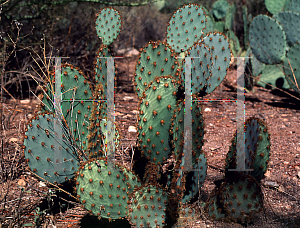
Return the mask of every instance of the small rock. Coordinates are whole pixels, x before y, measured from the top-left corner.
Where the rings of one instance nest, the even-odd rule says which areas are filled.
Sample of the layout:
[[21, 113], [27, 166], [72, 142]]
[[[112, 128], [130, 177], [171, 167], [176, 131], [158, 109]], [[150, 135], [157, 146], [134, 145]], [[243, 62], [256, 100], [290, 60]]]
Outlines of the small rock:
[[275, 182], [270, 181], [266, 181], [264, 184], [265, 186], [274, 187], [279, 187], [279, 185]]
[[206, 112], [210, 112], [212, 110], [209, 108], [205, 108], [204, 112], [205, 111]]
[[129, 101], [134, 99], [135, 98], [128, 96], [126, 96], [124, 97], [123, 98], [124, 101]]
[[24, 99], [26, 100], [20, 100], [20, 103], [23, 104], [29, 104], [30, 102], [30, 100], [28, 99]]
[[46, 187], [46, 184], [42, 181], [39, 182], [39, 187]]
[[19, 142], [21, 140], [16, 138], [15, 138], [11, 138], [10, 137], [9, 142]]
[[24, 188], [26, 186], [26, 182], [22, 179], [19, 179], [18, 181], [18, 185], [19, 187]]
[[134, 126], [129, 126], [128, 131], [129, 132], [137, 132], [137, 128]]
[[300, 178], [300, 171], [298, 171], [297, 177]]
[[140, 112], [136, 110], [134, 110], [130, 112], [133, 112], [131, 113], [137, 114]]

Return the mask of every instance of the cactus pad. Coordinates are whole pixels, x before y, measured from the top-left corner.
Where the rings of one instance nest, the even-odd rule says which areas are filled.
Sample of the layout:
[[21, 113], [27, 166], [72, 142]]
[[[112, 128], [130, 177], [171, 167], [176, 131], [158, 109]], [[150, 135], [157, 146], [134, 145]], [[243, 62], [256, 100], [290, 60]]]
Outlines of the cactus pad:
[[216, 32], [215, 33], [211, 33], [204, 37], [203, 41], [205, 45], [209, 47], [210, 51], [212, 54], [212, 59], [213, 65], [211, 68], [211, 75], [206, 84], [204, 91], [201, 91], [200, 96], [202, 96], [210, 93], [214, 91], [217, 86], [219, 86], [227, 74], [228, 68], [229, 68], [230, 58], [231, 54], [228, 40], [227, 39], [223, 34]]
[[206, 17], [202, 7], [196, 4], [189, 4], [181, 7], [176, 11], [173, 14], [170, 18], [167, 29], [167, 41], [171, 48], [177, 53], [183, 52], [190, 48], [193, 44], [201, 39], [201, 35], [203, 31], [206, 26]]
[[281, 11], [282, 11], [283, 8], [285, 3], [285, 0], [281, 1], [283, 0], [265, 0], [265, 5], [267, 9], [271, 14], [275, 14]]
[[116, 9], [110, 7], [106, 7], [106, 8], [101, 9], [98, 14], [96, 14], [95, 28], [96, 28], [97, 35], [101, 38], [104, 45], [109, 45], [117, 38], [119, 34], [121, 29], [122, 23], [121, 17], [119, 13]]
[[[25, 158], [31, 170], [36, 174], [51, 183], [62, 183], [72, 178], [76, 170], [78, 170], [80, 159], [80, 155], [79, 155], [72, 139], [68, 133], [65, 122], [57, 123], [63, 133], [61, 140], [56, 133], [54, 127], [54, 121], [57, 121], [52, 113], [44, 112], [34, 117], [30, 120], [26, 129], [25, 128], [24, 145], [24, 152]], [[60, 153], [62, 161], [55, 157], [55, 150], [60, 150], [56, 152]], [[59, 163], [56, 167], [54, 163]], [[59, 145], [60, 140], [62, 144]]]
[[168, 199], [168, 192], [165, 190], [159, 187], [151, 185], [147, 185], [138, 189], [130, 196], [129, 213], [129, 220], [131, 224], [135, 227], [157, 227], [157, 225], [162, 228], [165, 224], [166, 218], [166, 213], [165, 213], [167, 205]]
[[177, 89], [174, 78], [170, 77], [166, 77], [162, 76], [155, 79], [145, 91], [145, 98], [140, 102], [139, 106], [138, 127], [138, 142], [140, 147], [142, 151], [141, 153], [149, 159], [156, 164], [162, 164], [164, 160], [168, 158], [168, 156], [171, 151], [169, 144], [169, 130], [171, 123], [170, 123], [176, 104], [176, 99]]
[[118, 164], [115, 163], [112, 170], [106, 168], [105, 160], [101, 158], [98, 159], [92, 159], [84, 163], [80, 168], [76, 175], [76, 188], [77, 196], [80, 201], [89, 212], [99, 217], [111, 219], [119, 219], [128, 216], [128, 209], [127, 205], [128, 197], [135, 189], [141, 186], [138, 178], [128, 170]]
[[286, 79], [292, 89], [300, 94], [300, 74], [299, 70], [296, 69], [299, 68], [300, 63], [299, 62], [300, 43], [297, 43], [293, 45], [288, 52], [286, 57], [284, 60], [284, 70], [286, 77]]
[[279, 12], [274, 15], [273, 16], [274, 19], [279, 22], [279, 23], [282, 27], [286, 35], [286, 40], [289, 46], [290, 46], [297, 42], [300, 42], [300, 34], [299, 36], [300, 30], [300, 15], [299, 13], [291, 12]]
[[265, 15], [259, 15], [252, 19], [249, 31], [249, 37], [250, 45], [252, 52], [256, 57], [260, 61], [266, 64], [273, 64], [281, 62], [285, 56], [286, 44], [286, 37], [282, 27], [276, 20]]
[[162, 75], [170, 75], [177, 78], [179, 77], [178, 64], [177, 57], [173, 50], [170, 49], [166, 43], [159, 41], [155, 42], [149, 42], [142, 50], [141, 48], [140, 54], [135, 67], [135, 79], [134, 77], [135, 90], [139, 98], [143, 97], [143, 92], [156, 77]]
[[219, 0], [214, 3], [212, 8], [212, 12], [215, 18], [219, 20], [223, 19], [226, 15], [229, 7], [230, 6], [226, 0]]
[[[253, 169], [253, 171], [249, 171], [249, 174], [255, 178], [259, 181], [263, 178], [267, 168], [269, 160], [270, 152], [270, 136], [266, 125], [262, 120], [253, 117], [246, 120], [244, 127], [245, 131], [245, 169]], [[228, 171], [228, 169], [236, 169], [237, 165], [237, 147], [242, 146], [238, 142], [237, 135], [236, 132], [232, 142], [232, 144], [226, 158], [225, 173], [225, 177], [229, 178], [238, 171]], [[248, 175], [248, 170], [246, 172]]]

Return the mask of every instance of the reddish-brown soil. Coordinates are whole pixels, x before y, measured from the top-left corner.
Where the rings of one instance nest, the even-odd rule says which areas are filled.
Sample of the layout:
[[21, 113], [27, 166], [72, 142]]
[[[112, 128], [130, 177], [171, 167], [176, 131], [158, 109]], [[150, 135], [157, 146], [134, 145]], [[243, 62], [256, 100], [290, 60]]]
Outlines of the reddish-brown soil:
[[[300, 227], [300, 101], [280, 91], [277, 92], [254, 86], [255, 92], [245, 94], [245, 112], [246, 118], [253, 116], [263, 119], [271, 136], [271, 153], [269, 165], [265, 179], [261, 182], [264, 195], [264, 210], [255, 216], [252, 223], [247, 227]], [[0, 186], [0, 219], [4, 227], [12, 221], [19, 212], [21, 217], [18, 226], [27, 222], [33, 222], [34, 216], [34, 207], [45, 195], [49, 191], [48, 187], [42, 186], [32, 174], [25, 170], [26, 166], [21, 151], [22, 137], [26, 121], [33, 115], [37, 104], [37, 100], [31, 100], [27, 103], [12, 99], [4, 103], [4, 127], [2, 131], [3, 142], [1, 154], [1, 166], [2, 178]], [[236, 102], [223, 102], [215, 101], [202, 103], [205, 122], [205, 133], [203, 150], [206, 154], [208, 162], [208, 167], [206, 179], [201, 191], [201, 200], [207, 199], [214, 186], [214, 181], [222, 179], [226, 156], [232, 137], [236, 130]], [[130, 126], [136, 126], [136, 115], [138, 107], [138, 99], [132, 89], [132, 79], [134, 63], [132, 59], [119, 62], [117, 93], [115, 97], [116, 119], [122, 137], [121, 144], [118, 150], [118, 159], [126, 165], [130, 165], [129, 152], [135, 144], [137, 133], [127, 131]], [[80, 227], [80, 220], [88, 213], [76, 204], [73, 208], [53, 216], [47, 214], [45, 227], [50, 227], [51, 223], [57, 227]], [[236, 71], [231, 69], [226, 78], [216, 90], [204, 98], [211, 99], [236, 99]], [[182, 227], [243, 227], [239, 224], [231, 223], [215, 222], [206, 217], [202, 212], [197, 217], [189, 218], [190, 225], [183, 223]], [[24, 180], [25, 192], [20, 190]], [[196, 211], [200, 208], [194, 203], [193, 207]], [[298, 96], [292, 91], [287, 91], [293, 95]], [[3, 174], [7, 171], [6, 180]]]

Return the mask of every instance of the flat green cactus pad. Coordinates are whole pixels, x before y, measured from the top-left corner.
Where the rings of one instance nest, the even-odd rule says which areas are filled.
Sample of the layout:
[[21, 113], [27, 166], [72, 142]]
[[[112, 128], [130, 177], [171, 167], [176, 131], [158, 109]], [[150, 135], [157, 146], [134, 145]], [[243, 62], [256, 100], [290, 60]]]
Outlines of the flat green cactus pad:
[[156, 226], [163, 227], [166, 223], [166, 215], [165, 211], [167, 206], [168, 198], [168, 192], [160, 187], [151, 185], [147, 185], [138, 189], [131, 195], [130, 199], [129, 208], [130, 206], [129, 213], [129, 219], [130, 223], [135, 227], [158, 227]]
[[275, 14], [283, 10], [284, 4], [285, 4], [285, 0], [265, 0], [265, 4], [267, 9], [271, 14]]
[[183, 6], [173, 13], [168, 23], [167, 30], [167, 41], [170, 46], [177, 53], [183, 52], [190, 48], [193, 44], [201, 39], [201, 35], [203, 30], [206, 26], [206, 18], [205, 14], [200, 5], [194, 4], [189, 4]]
[[300, 42], [300, 14], [295, 12], [287, 11], [289, 12], [279, 12], [274, 15], [273, 16], [274, 19], [279, 22], [283, 29], [286, 35], [286, 40], [289, 46], [291, 46], [297, 42]]
[[300, 94], [300, 71], [296, 69], [298, 69], [300, 65], [299, 60], [300, 44], [298, 43], [297, 43], [293, 45], [288, 52], [286, 57], [284, 60], [284, 66], [283, 68], [285, 73], [286, 79], [292, 89]]
[[157, 77], [164, 75], [170, 75], [175, 78], [179, 78], [179, 72], [178, 65], [179, 65], [176, 54], [174, 52], [165, 42], [158, 41], [156, 42], [149, 42], [145, 47], [141, 49], [140, 54], [135, 67], [135, 76], [134, 80], [135, 90], [139, 98], [143, 98], [143, 93], [152, 81]]
[[139, 106], [138, 127], [138, 142], [140, 147], [142, 151], [143, 156], [146, 156], [152, 162], [156, 164], [162, 164], [168, 157], [171, 150], [169, 143], [170, 138], [169, 133], [173, 112], [176, 106], [176, 101], [177, 87], [175, 83], [175, 79], [171, 77], [157, 77], [145, 92], [145, 98], [141, 102]]
[[113, 164], [113, 169], [111, 170], [106, 168], [105, 160], [102, 158], [97, 159], [92, 159], [84, 163], [80, 168], [75, 177], [76, 181], [76, 188], [77, 196], [80, 201], [88, 211], [96, 216], [111, 219], [120, 219], [128, 216], [128, 212], [127, 201], [129, 200], [128, 196], [137, 188], [141, 186], [140, 181], [136, 175], [118, 164]]
[[104, 45], [110, 45], [118, 36], [120, 32], [122, 24], [121, 16], [117, 10], [111, 7], [106, 7], [102, 9], [101, 9], [97, 15], [96, 16], [95, 27], [98, 35], [100, 39], [101, 38]]
[[226, 158], [225, 173], [225, 177], [229, 178], [235, 175], [238, 171], [229, 171], [229, 169], [237, 169], [237, 148], [241, 147], [241, 143], [245, 143], [245, 160], [239, 162], [245, 162], [245, 169], [253, 169], [253, 171], [246, 171], [240, 172], [251, 175], [259, 181], [263, 178], [268, 166], [270, 154], [270, 145], [271, 147], [270, 139], [270, 135], [268, 131], [267, 125], [262, 120], [253, 117], [246, 120], [244, 127], [245, 131], [245, 141], [237, 139], [237, 134], [235, 133], [231, 146]]
[[226, 16], [229, 6], [230, 6], [226, 0], [220, 0], [216, 1], [213, 5], [212, 12], [216, 19], [220, 20], [224, 18]]
[[[60, 184], [72, 178], [79, 167], [80, 157], [82, 155], [77, 153], [77, 149], [74, 141], [70, 135], [65, 123], [63, 120], [61, 122], [54, 117], [54, 114], [47, 112], [38, 114], [30, 120], [25, 130], [24, 143], [24, 152], [25, 158], [31, 170], [36, 174], [45, 180], [51, 183]], [[59, 137], [56, 132], [60, 130], [62, 133], [62, 138]], [[58, 121], [57, 125], [59, 129], [54, 128], [55, 125], [54, 121]]]
[[256, 57], [260, 61], [266, 64], [270, 64], [281, 63], [281, 62], [285, 56], [286, 48], [286, 36], [281, 25], [274, 19], [265, 15], [259, 15], [252, 19], [249, 31], [249, 35], [250, 45], [252, 52]]

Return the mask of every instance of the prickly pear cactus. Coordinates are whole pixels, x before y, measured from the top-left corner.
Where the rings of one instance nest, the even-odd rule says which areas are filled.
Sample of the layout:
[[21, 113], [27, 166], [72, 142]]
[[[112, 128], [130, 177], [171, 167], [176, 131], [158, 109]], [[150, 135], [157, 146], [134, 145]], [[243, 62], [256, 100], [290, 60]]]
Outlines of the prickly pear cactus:
[[275, 14], [283, 10], [284, 5], [286, 1], [276, 0], [265, 0], [265, 5], [267, 9], [271, 14]]
[[150, 85], [145, 92], [145, 98], [141, 102], [139, 106], [138, 127], [138, 142], [144, 156], [145, 156], [152, 162], [156, 164], [162, 164], [168, 157], [171, 151], [169, 144], [169, 131], [171, 123], [172, 114], [176, 106], [176, 100], [177, 88], [176, 83], [174, 78], [170, 77], [163, 77], [157, 77]]
[[100, 158], [98, 159], [92, 159], [84, 163], [79, 169], [75, 177], [77, 197], [87, 210], [94, 215], [99, 217], [111, 219], [120, 219], [128, 216], [128, 208], [127, 203], [129, 195], [137, 188], [141, 186], [140, 181], [136, 175], [118, 164], [113, 164], [113, 169], [107, 169], [104, 158]]
[[226, 16], [228, 9], [230, 6], [226, 0], [220, 0], [216, 1], [213, 5], [212, 12], [214, 16], [217, 20], [221, 20], [222, 19]]
[[143, 98], [143, 93], [152, 81], [157, 77], [164, 75], [170, 75], [174, 77], [174, 78], [178, 78], [179, 76], [178, 62], [177, 57], [172, 49], [171, 50], [165, 42], [158, 41], [156, 42], [149, 42], [142, 50], [141, 48], [140, 54], [135, 67], [135, 76], [134, 80], [135, 90], [139, 98]]
[[94, 61], [95, 80], [96, 84], [100, 84], [101, 83], [103, 87], [103, 93], [104, 97], [102, 98], [106, 99], [107, 91], [107, 75], [108, 71], [107, 66], [107, 57], [112, 57], [107, 46], [102, 46], [99, 50]]
[[251, 176], [242, 176], [234, 181], [227, 181], [222, 183], [221, 187], [223, 193], [220, 199], [221, 204], [223, 204], [227, 215], [226, 217], [235, 222], [245, 222], [250, 219], [253, 213], [261, 211], [263, 206], [263, 195], [260, 187], [256, 180]]
[[116, 40], [119, 34], [121, 29], [122, 23], [121, 17], [119, 13], [116, 9], [110, 7], [106, 7], [106, 8], [101, 9], [97, 15], [96, 16], [95, 26], [96, 26], [97, 35], [101, 38], [104, 45], [109, 45], [115, 40]]
[[250, 45], [252, 52], [256, 57], [260, 61], [266, 64], [275, 64], [281, 62], [285, 56], [286, 48], [287, 44], [286, 43], [286, 36], [281, 25], [274, 19], [265, 15], [259, 15], [252, 19], [249, 31], [249, 35]]
[[297, 42], [300, 42], [300, 34], [299, 36], [300, 30], [300, 14], [295, 12], [287, 11], [289, 12], [279, 12], [274, 15], [273, 16], [274, 19], [279, 22], [279, 23], [282, 27], [286, 35], [286, 41], [289, 46], [291, 46]]
[[[266, 125], [262, 120], [253, 117], [246, 120], [245, 125], [245, 141], [242, 140], [241, 143], [245, 143], [245, 169], [253, 169], [253, 171], [245, 171], [248, 173], [259, 181], [263, 178], [268, 166], [269, 159], [270, 155], [270, 136]], [[233, 175], [233, 171], [228, 171], [228, 169], [237, 169], [237, 148], [241, 147], [240, 140], [237, 139], [237, 135], [236, 132], [232, 140], [232, 144], [226, 158], [225, 173], [225, 177], [229, 177]], [[239, 172], [238, 170], [234, 172]]]
[[[190, 165], [196, 164], [196, 161], [202, 152], [203, 141], [204, 137], [204, 120], [202, 110], [202, 108], [198, 102], [193, 101], [192, 106], [192, 143], [192, 162]], [[178, 161], [179, 157], [183, 150], [184, 138], [184, 104], [185, 103], [181, 102], [176, 109], [173, 116], [172, 120], [172, 127], [171, 132], [173, 133], [172, 138], [172, 142], [176, 159]]]
[[204, 37], [203, 41], [206, 46], [208, 46], [212, 55], [212, 59], [213, 65], [211, 68], [211, 76], [207, 79], [203, 90], [199, 95], [200, 96], [213, 92], [217, 86], [219, 86], [227, 74], [228, 68], [229, 68], [230, 58], [231, 54], [228, 40], [223, 34], [216, 32], [215, 33], [211, 33]]
[[[70, 136], [65, 122], [63, 121], [55, 123], [57, 120], [52, 113], [44, 112], [37, 115], [30, 120], [25, 130], [24, 143], [24, 154], [28, 165], [33, 172], [43, 179], [52, 183], [59, 184], [71, 179], [78, 168], [81, 154], [78, 154], [78, 150], [76, 147], [75, 143]], [[56, 132], [59, 130], [63, 133], [60, 139]], [[57, 153], [57, 157], [55, 157], [55, 149]], [[58, 129], [54, 128], [57, 123]]]
[[263, 195], [260, 187], [256, 180], [251, 176], [243, 176], [237, 175], [234, 179], [226, 180], [213, 190], [205, 206], [205, 210], [210, 217], [217, 220], [230, 221], [236, 222], [245, 223], [249, 222], [253, 213], [261, 211], [263, 207]]
[[300, 75], [299, 70], [296, 69], [300, 66], [299, 59], [300, 44], [298, 43], [297, 43], [293, 45], [288, 52], [285, 59], [284, 60], [284, 66], [283, 68], [285, 73], [286, 79], [292, 89], [300, 94]]
[[204, 12], [201, 6], [196, 4], [189, 4], [181, 7], [176, 11], [173, 14], [170, 18], [167, 28], [167, 42], [171, 47], [177, 53], [183, 52], [190, 48], [194, 43], [199, 41], [204, 28], [206, 27], [206, 17]]
[[131, 224], [135, 227], [158, 227], [156, 226], [163, 227], [166, 223], [166, 210], [168, 199], [168, 192], [164, 189], [158, 186], [147, 185], [141, 187], [135, 191], [133, 193], [130, 197], [129, 208], [129, 220]]
[[53, 112], [57, 109], [59, 110], [61, 108], [61, 112], [66, 122], [72, 136], [82, 150], [86, 150], [87, 146], [87, 141], [86, 137], [88, 134], [88, 124], [91, 113], [93, 102], [93, 98], [92, 87], [90, 83], [87, 79], [83, 74], [81, 70], [69, 64], [62, 64], [61, 77], [61, 107], [54, 108], [55, 78], [55, 73], [51, 72], [50, 81], [44, 88], [44, 92], [41, 94], [39, 96], [42, 102], [41, 105], [40, 112], [46, 111]]

